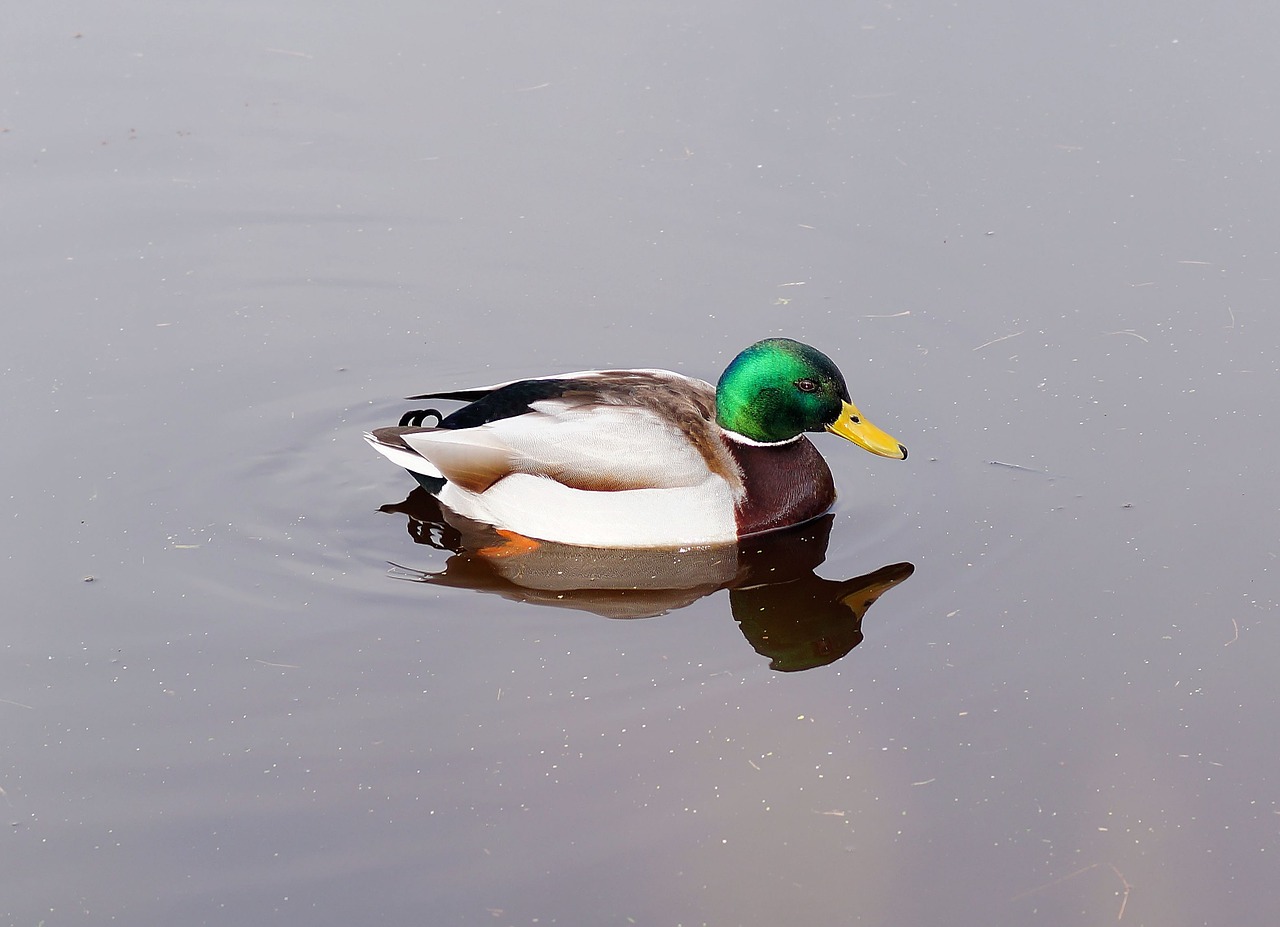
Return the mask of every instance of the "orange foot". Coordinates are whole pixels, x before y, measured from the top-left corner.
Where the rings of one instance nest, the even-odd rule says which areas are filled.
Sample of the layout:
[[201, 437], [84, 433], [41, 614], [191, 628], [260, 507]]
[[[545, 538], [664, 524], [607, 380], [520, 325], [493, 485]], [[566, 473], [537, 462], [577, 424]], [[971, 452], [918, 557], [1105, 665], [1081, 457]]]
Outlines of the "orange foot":
[[479, 556], [489, 558], [504, 558], [531, 553], [541, 546], [539, 542], [514, 532], [503, 529], [494, 529], [503, 539], [503, 543], [481, 549], [476, 552]]

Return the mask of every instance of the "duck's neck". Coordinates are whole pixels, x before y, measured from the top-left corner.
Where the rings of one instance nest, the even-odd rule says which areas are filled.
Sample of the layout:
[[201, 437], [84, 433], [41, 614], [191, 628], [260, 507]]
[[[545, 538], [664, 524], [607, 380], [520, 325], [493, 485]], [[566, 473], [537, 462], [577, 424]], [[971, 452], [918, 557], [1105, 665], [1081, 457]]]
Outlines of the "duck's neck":
[[776, 442], [758, 441], [730, 429], [721, 428], [728, 442], [757, 447], [777, 447], [796, 443], [805, 437], [802, 433], [790, 438]]
[[825, 513], [835, 501], [834, 483], [828, 465], [812, 443], [803, 434], [785, 442], [768, 444], [752, 441], [727, 431], [722, 438], [742, 474], [744, 491], [735, 508], [739, 535], [747, 535], [803, 522]]

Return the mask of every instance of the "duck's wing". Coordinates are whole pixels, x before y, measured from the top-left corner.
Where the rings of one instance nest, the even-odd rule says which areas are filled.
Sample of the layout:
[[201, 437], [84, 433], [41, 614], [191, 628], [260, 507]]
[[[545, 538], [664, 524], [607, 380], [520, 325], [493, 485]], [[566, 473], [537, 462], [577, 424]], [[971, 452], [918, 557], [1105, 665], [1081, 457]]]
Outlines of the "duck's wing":
[[701, 484], [715, 473], [733, 482], [736, 468], [719, 439], [714, 421], [715, 393], [711, 384], [667, 371], [633, 370], [625, 371], [590, 371], [466, 390], [425, 394], [414, 399], [470, 399], [470, 404], [445, 417], [437, 428], [380, 428], [369, 437], [373, 446], [404, 467], [419, 457], [441, 475], [465, 490], [482, 492], [507, 475], [518, 473], [547, 477], [574, 489], [609, 491], [687, 487]]

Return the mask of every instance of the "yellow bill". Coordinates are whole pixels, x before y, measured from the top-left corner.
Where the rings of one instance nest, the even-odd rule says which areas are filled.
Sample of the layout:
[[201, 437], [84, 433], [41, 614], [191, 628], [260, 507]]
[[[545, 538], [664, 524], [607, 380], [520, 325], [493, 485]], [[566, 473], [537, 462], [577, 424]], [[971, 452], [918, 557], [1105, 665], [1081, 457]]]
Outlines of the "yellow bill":
[[835, 422], [826, 426], [826, 431], [840, 436], [877, 455], [895, 459], [907, 459], [907, 449], [899, 443], [891, 436], [866, 420], [852, 403], [844, 401], [842, 412]]

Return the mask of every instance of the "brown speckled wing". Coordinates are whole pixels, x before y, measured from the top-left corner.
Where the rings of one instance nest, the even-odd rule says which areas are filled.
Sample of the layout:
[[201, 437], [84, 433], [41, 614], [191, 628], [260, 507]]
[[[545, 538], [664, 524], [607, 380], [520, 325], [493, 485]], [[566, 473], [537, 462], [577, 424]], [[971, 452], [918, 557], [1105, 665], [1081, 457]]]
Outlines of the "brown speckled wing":
[[741, 492], [740, 471], [721, 437], [722, 432], [715, 422], [715, 388], [706, 382], [666, 371], [619, 370], [599, 372], [591, 377], [576, 381], [557, 398], [566, 403], [644, 409], [678, 428], [704, 459], [710, 471], [726, 480], [736, 496]]
[[398, 448], [425, 459], [449, 481], [470, 492], [482, 493], [507, 476], [518, 473], [546, 477], [573, 489], [602, 492], [642, 489], [686, 488], [704, 483], [709, 473], [723, 478], [735, 500], [743, 489], [737, 466], [721, 439], [714, 417], [715, 391], [708, 383], [665, 371], [599, 371], [545, 380], [515, 382], [484, 394], [482, 399], [446, 417], [438, 428], [406, 427], [377, 429], [372, 438], [383, 447]]

